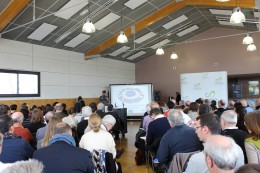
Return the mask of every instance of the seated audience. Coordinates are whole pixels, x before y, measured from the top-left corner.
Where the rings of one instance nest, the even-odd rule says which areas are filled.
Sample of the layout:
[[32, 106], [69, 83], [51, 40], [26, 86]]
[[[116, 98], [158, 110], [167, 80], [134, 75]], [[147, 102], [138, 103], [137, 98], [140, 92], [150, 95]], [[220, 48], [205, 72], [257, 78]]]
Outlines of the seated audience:
[[241, 99], [240, 102], [245, 109], [246, 109], [247, 113], [254, 111], [253, 108], [249, 107], [249, 106], [246, 99]]
[[84, 134], [84, 132], [88, 125], [88, 121], [89, 117], [92, 113], [92, 111], [91, 107], [87, 106], [85, 106], [82, 108], [82, 112], [83, 120], [82, 120], [78, 123], [77, 128], [78, 139], [80, 140], [81, 138]]
[[10, 107], [9, 106], [4, 104], [0, 104], [0, 115], [6, 115], [10, 116], [11, 114]]
[[36, 109], [32, 111], [32, 115], [30, 125], [29, 123], [28, 128], [34, 138], [35, 140], [36, 138], [36, 136], [37, 130], [47, 125], [45, 123], [44, 125], [44, 120], [42, 111], [38, 109]]
[[101, 118], [102, 119], [105, 115], [105, 110], [104, 112], [105, 106], [103, 103], [98, 103], [97, 107], [97, 111], [96, 112]]
[[73, 107], [72, 107], [67, 111], [68, 115], [68, 116], [63, 118], [62, 121], [68, 124], [68, 126], [69, 124], [71, 128], [76, 128], [78, 123], [78, 121], [75, 117], [75, 111]]
[[239, 151], [233, 139], [219, 135], [212, 135], [212, 136], [208, 138], [204, 145], [205, 159], [210, 173], [234, 173], [234, 170], [236, 166], [238, 160], [240, 156]]
[[247, 133], [241, 130], [240, 130], [236, 127], [237, 121], [237, 113], [232, 110], [226, 110], [228, 111], [224, 111], [221, 116], [221, 124], [222, 130], [221, 134], [225, 136], [229, 136], [229, 137], [233, 138], [237, 145], [241, 146], [240, 147], [243, 151], [245, 162], [246, 163], [247, 163], [247, 159], [246, 155], [244, 142], [247, 136]]
[[13, 164], [9, 166], [5, 169], [2, 171], [0, 172], [3, 173], [19, 173], [17, 172], [22, 173], [43, 173], [43, 171], [44, 165], [40, 162], [36, 160], [32, 159], [31, 159], [27, 161], [18, 161]]
[[251, 163], [253, 164], [247, 164], [239, 168], [235, 173], [260, 173], [260, 165], [259, 164], [255, 164]]
[[102, 123], [105, 128], [104, 130], [108, 132], [111, 130], [112, 130], [112, 129], [116, 122], [115, 118], [111, 115], [107, 115], [103, 117], [102, 122]]
[[238, 120], [237, 125], [238, 129], [246, 132], [247, 134], [248, 132], [248, 130], [246, 126], [245, 125], [244, 116], [245, 118], [246, 113], [246, 109], [241, 105], [237, 105], [235, 109], [236, 114], [237, 112]]
[[147, 136], [146, 140], [147, 148], [153, 153], [157, 153], [158, 148], [160, 143], [160, 141], [163, 136], [167, 131], [167, 130], [171, 128], [169, 123], [166, 117], [164, 117], [164, 116], [159, 108], [153, 108], [150, 112], [152, 119], [155, 119], [149, 124], [148, 129], [149, 129], [146, 136]]
[[191, 102], [190, 105], [190, 111], [188, 113], [189, 118], [190, 117], [192, 121], [195, 121], [198, 116], [199, 116], [197, 110], [198, 112], [199, 105], [195, 102]]
[[[196, 127], [196, 132], [199, 139], [201, 141], [205, 143], [211, 136], [217, 135], [220, 133], [221, 129], [220, 121], [218, 116], [212, 113], [205, 113], [207, 114], [203, 114], [198, 117], [197, 118], [195, 123]], [[209, 171], [205, 158], [204, 152], [203, 151], [192, 155], [189, 160], [186, 168], [185, 173], [208, 173]], [[235, 168], [237, 169], [243, 165], [244, 165], [244, 157], [242, 149], [237, 145], [235, 145], [237, 149], [239, 152], [239, 157], [236, 161], [236, 165]], [[224, 156], [223, 152], [222, 155]]]
[[43, 139], [37, 142], [37, 149], [39, 149], [45, 147], [49, 145], [49, 141], [50, 141], [54, 134], [54, 129], [56, 125], [57, 124], [61, 122], [62, 120], [58, 117], [54, 116], [50, 118], [48, 123], [46, 131]]
[[255, 111], [247, 114], [246, 113], [245, 120], [245, 124], [248, 129], [250, 133], [248, 138], [246, 138], [245, 142], [245, 146], [248, 162], [249, 163], [255, 163], [260, 164], [260, 111]]
[[50, 119], [54, 116], [54, 112], [52, 111], [50, 111], [46, 113], [44, 119], [45, 117], [45, 123], [46, 121], [47, 125], [38, 129], [36, 134], [36, 138], [37, 144], [38, 146], [39, 141], [43, 139], [45, 135], [48, 125]]
[[232, 100], [230, 100], [227, 105], [226, 111], [227, 110], [234, 110], [234, 108], [235, 102]]
[[183, 107], [181, 106], [175, 106], [174, 110], [175, 108], [175, 110], [179, 110], [182, 114], [184, 120], [184, 124], [188, 125], [188, 127], [191, 123], [191, 119], [188, 115], [183, 112]]
[[212, 112], [212, 109], [210, 105], [206, 104], [203, 104], [199, 106], [198, 113], [199, 115], [203, 115], [203, 114]]
[[93, 150], [98, 150], [100, 149], [105, 150], [113, 154], [113, 158], [117, 157], [116, 156], [116, 152], [115, 143], [113, 138], [111, 134], [105, 131], [100, 129], [102, 122], [101, 118], [95, 113], [89, 117], [89, 122], [88, 122], [91, 129], [91, 131], [84, 134], [81, 139], [79, 143], [79, 147], [82, 148], [83, 148], [91, 152], [95, 151]]
[[94, 173], [94, 166], [92, 161], [92, 157], [89, 151], [76, 147], [75, 139], [71, 136], [72, 132], [70, 126], [65, 123], [61, 122], [55, 125], [54, 132], [54, 136], [52, 137], [48, 146], [38, 150], [34, 152], [33, 157], [34, 158], [40, 161], [44, 164], [44, 173], [59, 173], [57, 172], [66, 173]]
[[62, 119], [63, 118], [68, 116], [63, 112], [64, 108], [62, 103], [57, 103], [54, 107], [55, 111], [54, 116], [56, 116]]
[[164, 113], [164, 116], [167, 117], [168, 117], [168, 115], [169, 111], [173, 109], [175, 105], [172, 101], [168, 101], [167, 103], [166, 110]]
[[12, 128], [13, 134], [18, 135], [16, 136], [21, 136], [22, 138], [23, 139], [33, 146], [35, 143], [35, 141], [33, 137], [28, 129], [23, 127], [22, 125], [24, 118], [23, 114], [20, 112], [15, 112], [11, 115], [12, 121], [13, 119], [13, 124]]
[[107, 113], [106, 111], [105, 115], [109, 115], [108, 114], [113, 116], [116, 120], [116, 124], [114, 126], [112, 130], [112, 134], [114, 135], [116, 140], [119, 139], [119, 136], [122, 125], [121, 120], [117, 112], [113, 110], [113, 106], [112, 104], [108, 104], [107, 109]]
[[183, 114], [179, 111], [178, 110], [174, 110], [169, 113], [168, 118], [169, 123], [172, 128], [167, 131], [165, 135], [161, 139], [157, 155], [159, 163], [166, 164], [168, 164], [176, 153], [191, 152], [201, 150], [202, 146], [200, 141], [195, 133], [194, 128], [188, 127], [188, 126], [184, 124]]
[[222, 99], [218, 101], [218, 106], [217, 113], [216, 114], [220, 117], [225, 110], [225, 104], [226, 104], [224, 100]]
[[10, 110], [11, 114], [12, 114], [17, 111], [17, 105], [16, 104], [12, 104], [10, 107]]
[[31, 119], [29, 115], [29, 112], [28, 107], [26, 108], [20, 109], [20, 111], [24, 116], [23, 124], [21, 125], [25, 128], [28, 128], [28, 126], [30, 123]]
[[12, 132], [11, 126], [13, 125], [13, 121], [12, 120], [9, 116], [5, 115], [1, 115], [0, 118], [0, 133], [4, 135], [3, 139], [2, 152], [0, 155], [0, 161], [4, 163], [13, 163], [17, 161], [24, 160], [31, 158], [34, 150], [29, 143], [22, 139], [21, 137], [14, 134]]

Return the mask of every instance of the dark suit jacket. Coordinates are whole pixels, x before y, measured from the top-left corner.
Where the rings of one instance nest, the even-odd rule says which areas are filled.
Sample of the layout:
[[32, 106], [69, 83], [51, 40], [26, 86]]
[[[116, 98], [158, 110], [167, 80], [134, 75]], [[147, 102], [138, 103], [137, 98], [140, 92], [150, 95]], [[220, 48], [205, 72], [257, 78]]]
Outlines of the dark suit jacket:
[[33, 157], [34, 158], [40, 161], [44, 164], [44, 173], [59, 173], [57, 172], [64, 173], [92, 173], [94, 172], [94, 168], [92, 160], [92, 157], [90, 152], [84, 149], [78, 148], [70, 145], [64, 142], [60, 141], [41, 149], [34, 152]]

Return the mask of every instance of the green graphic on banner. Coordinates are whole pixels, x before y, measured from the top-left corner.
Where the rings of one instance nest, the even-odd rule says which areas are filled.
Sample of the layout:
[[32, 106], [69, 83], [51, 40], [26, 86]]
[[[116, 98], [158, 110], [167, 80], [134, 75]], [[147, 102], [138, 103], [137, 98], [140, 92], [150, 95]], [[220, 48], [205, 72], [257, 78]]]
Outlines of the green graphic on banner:
[[214, 98], [215, 94], [215, 91], [214, 90], [209, 93], [205, 93], [205, 97], [210, 99]]

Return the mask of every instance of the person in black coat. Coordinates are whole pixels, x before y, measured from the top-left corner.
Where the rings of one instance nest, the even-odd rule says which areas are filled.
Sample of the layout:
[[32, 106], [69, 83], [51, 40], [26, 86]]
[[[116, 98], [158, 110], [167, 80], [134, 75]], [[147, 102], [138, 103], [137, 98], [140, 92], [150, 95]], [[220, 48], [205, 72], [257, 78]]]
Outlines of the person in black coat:
[[94, 166], [92, 160], [92, 156], [90, 152], [86, 150], [81, 148], [77, 148], [74, 138], [71, 136], [72, 132], [70, 126], [65, 123], [61, 122], [56, 125], [54, 129], [54, 135], [50, 141], [50, 145], [34, 152], [33, 157], [34, 158], [40, 161], [44, 164], [44, 173], [52, 173], [56, 172], [69, 173], [94, 173]]

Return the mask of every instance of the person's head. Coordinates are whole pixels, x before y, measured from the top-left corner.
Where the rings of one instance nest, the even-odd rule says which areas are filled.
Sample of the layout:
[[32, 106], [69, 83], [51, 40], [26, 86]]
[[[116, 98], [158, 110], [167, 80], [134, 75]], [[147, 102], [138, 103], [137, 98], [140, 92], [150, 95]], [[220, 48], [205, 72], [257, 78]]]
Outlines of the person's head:
[[112, 104], [108, 104], [107, 109], [109, 111], [113, 111], [113, 105]]
[[244, 117], [247, 111], [246, 111], [245, 107], [244, 107], [241, 105], [240, 105], [236, 107], [235, 110], [235, 111], [238, 115], [238, 117]]
[[154, 101], [150, 103], [150, 105], [151, 109], [156, 108], [160, 108], [159, 104], [156, 102]]
[[212, 110], [211, 106], [207, 104], [204, 104], [200, 105], [200, 106], [198, 110], [198, 114], [200, 115], [211, 112]]
[[98, 102], [97, 109], [98, 110], [104, 110], [105, 106], [104, 104], [100, 102], [99, 104]]
[[38, 107], [36, 105], [32, 105], [30, 109], [30, 111], [32, 111], [36, 109]]
[[102, 123], [102, 121], [99, 115], [95, 113], [94, 113], [89, 117], [88, 123], [89, 127], [95, 132], [98, 132], [100, 129], [100, 127]]
[[167, 104], [167, 106], [169, 109], [173, 109], [175, 105], [172, 101], [168, 101]]
[[204, 148], [205, 159], [210, 172], [212, 173], [215, 172], [224, 173], [224, 172], [233, 170], [235, 168], [237, 160], [239, 159], [239, 151], [234, 140], [229, 137], [224, 136], [220, 135], [212, 135], [207, 139], [205, 143]]
[[45, 121], [48, 123], [50, 119], [54, 116], [54, 112], [52, 111], [50, 111], [46, 113], [45, 116]]
[[191, 102], [188, 100], [185, 101], [185, 106], [188, 107], [190, 107]]
[[145, 108], [146, 112], [149, 114], [150, 114], [151, 108], [150, 104], [147, 104]]
[[204, 104], [209, 104], [210, 106], [210, 100], [209, 99], [205, 99], [204, 102]]
[[212, 100], [210, 105], [215, 105], [216, 107], [217, 103], [216, 100]]
[[106, 95], [106, 90], [103, 90], [102, 93], [102, 95]]
[[230, 127], [236, 127], [237, 121], [237, 113], [235, 111], [231, 110], [226, 110], [228, 111], [224, 111], [221, 116], [221, 125], [222, 129], [223, 129]]
[[178, 105], [173, 108], [176, 110], [183, 111], [183, 106]]
[[246, 99], [241, 99], [240, 102], [242, 105], [243, 106], [245, 107], [248, 106], [247, 101]]
[[150, 114], [152, 119], [156, 119], [157, 116], [161, 114], [162, 114], [161, 109], [159, 108], [153, 108], [152, 110], [151, 108]]
[[205, 113], [207, 114], [203, 114], [197, 117], [196, 120], [195, 124], [196, 132], [201, 142], [202, 140], [204, 143], [209, 136], [219, 134], [221, 129], [220, 122], [218, 116], [212, 113]]
[[64, 108], [62, 104], [63, 103], [57, 103], [54, 108], [55, 108], [55, 112], [62, 112]]
[[107, 115], [103, 117], [102, 121], [103, 125], [105, 125], [108, 131], [110, 131], [116, 123], [116, 119], [111, 115]]
[[84, 106], [82, 109], [82, 116], [85, 118], [89, 117], [92, 113], [92, 110], [90, 106]]
[[260, 173], [260, 164], [252, 163], [250, 164], [248, 164], [244, 165], [238, 169], [235, 173]]
[[229, 109], [233, 109], [235, 104], [236, 103], [232, 100], [231, 99], [228, 103], [227, 108]]
[[244, 118], [245, 122], [245, 124], [250, 133], [250, 135], [253, 139], [254, 140], [259, 140], [260, 138], [260, 111], [252, 111], [254, 112], [247, 113]]
[[50, 140], [54, 134], [54, 129], [55, 125], [61, 122], [62, 122], [61, 118], [54, 116], [50, 118], [49, 121], [46, 132], [41, 144], [43, 148], [44, 147], [48, 146]]
[[63, 109], [61, 110], [66, 110], [67, 105], [64, 103], [62, 103], [62, 104]]
[[4, 115], [0, 115], [0, 133], [3, 134], [4, 134], [10, 131], [11, 127], [13, 124], [13, 120], [6, 114]]
[[212, 110], [212, 112], [213, 112], [217, 111], [217, 107], [214, 105], [210, 105], [210, 106]]
[[17, 109], [17, 105], [16, 104], [12, 104], [11, 106], [10, 104], [10, 108], [11, 112], [15, 112]]
[[10, 115], [11, 113], [10, 111], [10, 107], [8, 105], [2, 104], [0, 106], [0, 115], [4, 115], [5, 114]]
[[195, 101], [195, 102], [199, 104], [200, 105], [204, 104], [203, 103], [203, 100], [200, 98]]
[[79, 101], [83, 99], [81, 98], [83, 97], [79, 96], [77, 101]]
[[224, 108], [226, 103], [224, 103], [226, 102], [222, 99], [218, 101], [218, 107], [220, 108]]
[[184, 100], [180, 100], [179, 103], [180, 106], [184, 105], [185, 107], [185, 101]]
[[24, 119], [27, 119], [29, 116], [29, 110], [27, 109], [20, 109], [20, 112], [24, 115]]
[[198, 103], [194, 102], [191, 102], [190, 105], [190, 107], [189, 107], [192, 112], [197, 112], [197, 111], [199, 107]]
[[75, 113], [76, 113], [74, 108], [72, 107], [67, 110], [68, 115], [73, 115], [74, 117]]
[[54, 134], [52, 135], [67, 133], [65, 134], [70, 134], [68, 135], [72, 136], [72, 131], [71, 127], [67, 124], [63, 122], [59, 122], [61, 123], [57, 123], [54, 127]]
[[22, 125], [24, 119], [24, 115], [20, 112], [15, 112], [11, 115], [11, 119], [12, 118], [14, 123], [18, 123], [18, 124]]
[[31, 122], [32, 123], [40, 123], [44, 122], [43, 114], [41, 110], [37, 109], [35, 109], [32, 111]]
[[94, 102], [92, 102], [88, 105], [91, 107], [92, 111], [92, 113], [96, 112], [97, 108], [97, 104]]
[[171, 110], [168, 115], [168, 117], [167, 117], [171, 127], [178, 126], [180, 126], [184, 124], [184, 119], [181, 111], [177, 110]]
[[260, 106], [260, 98], [257, 98], [255, 102], [256, 104], [256, 106]]
[[18, 173], [16, 172], [23, 173], [43, 173], [43, 170], [44, 166], [40, 161], [32, 159], [24, 161], [18, 161], [12, 164], [3, 170], [2, 173]]

